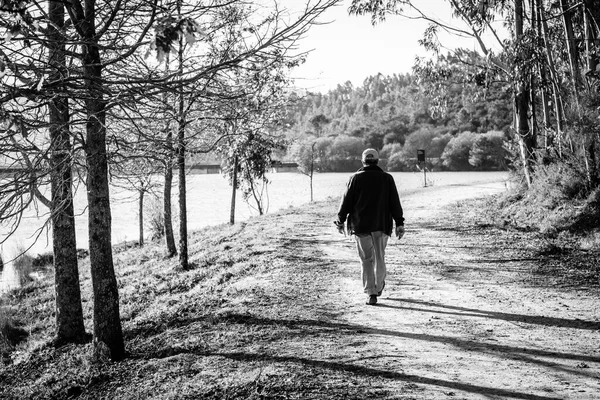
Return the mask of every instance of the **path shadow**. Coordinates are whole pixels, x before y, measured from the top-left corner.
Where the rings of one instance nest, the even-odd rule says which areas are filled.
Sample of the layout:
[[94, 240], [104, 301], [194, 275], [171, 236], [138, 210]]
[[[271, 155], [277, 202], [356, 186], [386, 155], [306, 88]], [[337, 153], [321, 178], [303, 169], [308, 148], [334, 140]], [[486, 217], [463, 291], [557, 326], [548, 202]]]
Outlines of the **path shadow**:
[[[217, 318], [219, 323], [243, 324], [267, 330], [273, 326], [286, 327], [285, 337], [291, 336], [302, 337], [323, 334], [351, 337], [355, 340], [358, 334], [381, 335], [412, 340], [419, 340], [451, 345], [466, 352], [494, 353], [498, 357], [515, 359], [560, 370], [564, 370], [561, 366], [535, 357], [542, 357], [600, 363], [600, 357], [504, 345], [469, 340], [448, 336], [434, 335], [372, 328], [354, 324], [314, 319], [284, 319], [270, 318], [249, 314], [230, 313]], [[542, 396], [511, 390], [477, 385], [461, 382], [424, 377], [418, 375], [367, 367], [346, 362], [325, 361], [306, 358], [265, 353], [229, 352], [211, 349], [209, 342], [189, 348], [165, 349], [156, 349], [133, 355], [129, 357], [147, 359], [169, 357], [175, 354], [189, 353], [201, 356], [219, 356], [241, 361], [254, 361], [261, 360], [275, 362], [290, 362], [332, 370], [379, 377], [417, 384], [432, 385], [467, 392], [510, 399], [553, 400], [557, 397]], [[279, 340], [284, 340], [282, 335]]]
[[426, 377], [417, 375], [366, 367], [349, 363], [330, 361], [316, 360], [307, 358], [290, 356], [282, 356], [263, 354], [257, 354], [241, 352], [233, 352], [231, 353], [216, 353], [213, 355], [223, 357], [238, 361], [247, 362], [265, 361], [270, 362], [293, 363], [334, 371], [351, 373], [380, 378], [384, 378], [408, 383], [437, 386], [454, 390], [508, 399], [543, 400], [557, 400], [561, 398], [557, 397], [542, 396], [504, 389], [489, 387], [454, 381]]
[[513, 322], [518, 322], [545, 326], [589, 330], [600, 330], [600, 322], [577, 319], [571, 319], [552, 317], [529, 315], [501, 312], [481, 310], [471, 308], [441, 304], [437, 303], [403, 298], [385, 298], [388, 300], [424, 306], [430, 308], [423, 308], [411, 307], [382, 305], [391, 308], [440, 314], [475, 317], [495, 319]]
[[[372, 328], [365, 326], [348, 323], [336, 322], [329, 320], [301, 319], [275, 319], [252, 315], [231, 313], [218, 322], [232, 322], [265, 327], [276, 325], [284, 326], [288, 328], [297, 329], [313, 335], [325, 332], [329, 333], [334, 332], [339, 335], [348, 335], [352, 336], [358, 334], [371, 333], [414, 340], [421, 340], [452, 345], [459, 348], [471, 351], [477, 350], [485, 352], [497, 352], [502, 356], [519, 354], [538, 357], [545, 357], [586, 362], [600, 363], [600, 356], [567, 353], [540, 349], [534, 349], [474, 341], [448, 336], [434, 335], [419, 333], [402, 332], [385, 329]], [[375, 307], [384, 307], [393, 308], [395, 307], [379, 304]]]

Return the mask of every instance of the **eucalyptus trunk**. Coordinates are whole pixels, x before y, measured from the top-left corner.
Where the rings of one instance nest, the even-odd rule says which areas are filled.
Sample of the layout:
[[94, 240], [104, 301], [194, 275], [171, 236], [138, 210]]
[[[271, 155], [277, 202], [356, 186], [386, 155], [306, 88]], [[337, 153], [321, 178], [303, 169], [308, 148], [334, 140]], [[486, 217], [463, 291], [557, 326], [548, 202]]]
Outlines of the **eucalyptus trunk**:
[[[598, 36], [593, 33], [598, 31], [598, 27], [595, 23], [593, 16], [593, 5], [591, 0], [584, 0], [582, 7], [583, 23], [584, 27], [585, 49], [585, 57], [588, 71], [592, 76], [596, 75], [596, 71], [598, 63], [597, 59], [593, 53], [593, 47], [594, 39]], [[598, 145], [597, 138], [593, 136], [586, 138], [587, 142], [583, 157], [586, 157], [586, 172], [589, 187], [592, 189], [598, 186], [600, 179], [598, 168], [598, 161], [596, 151], [596, 146]], [[594, 24], [597, 30], [592, 29]]]
[[[528, 87], [529, 77], [522, 74], [521, 71], [516, 71], [515, 94], [514, 102], [515, 126], [516, 135], [519, 145], [524, 177], [529, 188], [532, 183], [532, 176], [534, 151], [536, 143], [535, 137], [529, 126], [528, 115], [530, 108], [530, 88]], [[515, 0], [515, 30], [516, 40], [519, 41], [523, 39], [523, 19], [524, 15], [523, 0]]]
[[574, 95], [577, 96], [577, 89], [581, 83], [581, 75], [579, 67], [577, 43], [574, 32], [572, 18], [573, 12], [569, 3], [568, 0], [560, 0], [560, 4], [562, 12], [562, 20], [565, 33], [567, 50], [568, 52], [572, 78], [573, 90]]
[[[55, 325], [56, 329], [55, 344], [78, 343], [86, 340], [82, 308], [78, 266], [72, 186], [71, 156], [72, 150], [69, 129], [69, 106], [67, 97], [58, 93], [49, 101], [49, 117], [51, 184], [51, 210], [55, 288]], [[64, 39], [61, 32], [64, 28], [65, 11], [62, 3], [50, 1], [48, 15], [51, 22], [48, 29], [49, 64], [53, 71], [48, 80], [56, 82], [60, 80], [66, 68]]]
[[556, 134], [558, 139], [556, 144], [558, 147], [559, 154], [562, 154], [562, 146], [564, 127], [564, 106], [559, 84], [560, 80], [556, 68], [554, 58], [550, 43], [546, 14], [542, 3], [539, 3], [538, 9], [540, 14], [540, 18], [544, 47], [550, 80], [552, 87], [554, 110], [556, 121]]

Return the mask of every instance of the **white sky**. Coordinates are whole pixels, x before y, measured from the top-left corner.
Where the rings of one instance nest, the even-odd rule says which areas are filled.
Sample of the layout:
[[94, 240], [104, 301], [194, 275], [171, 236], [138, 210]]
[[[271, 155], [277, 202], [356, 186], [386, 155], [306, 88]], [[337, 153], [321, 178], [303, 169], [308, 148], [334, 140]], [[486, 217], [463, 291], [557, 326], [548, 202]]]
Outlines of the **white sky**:
[[[366, 77], [380, 73], [387, 75], [411, 72], [415, 57], [428, 55], [418, 43], [430, 22], [422, 20], [410, 19], [396, 16], [387, 18], [385, 22], [372, 26], [370, 16], [348, 16], [348, 9], [352, 1], [344, 0], [342, 6], [331, 8], [321, 17], [320, 22], [332, 21], [330, 24], [311, 27], [305, 38], [300, 43], [300, 50], [305, 51], [312, 50], [308, 56], [306, 63], [296, 69], [292, 75], [297, 87], [324, 93], [349, 80], [355, 86], [361, 86]], [[416, 3], [430, 14], [453, 25], [459, 24], [456, 20], [451, 20], [450, 8], [445, 0], [420, 0]], [[464, 47], [477, 49], [473, 40], [461, 40], [454, 37], [442, 40], [442, 44], [454, 47], [459, 43]], [[307, 0], [280, 0], [282, 6], [292, 9], [302, 6]]]

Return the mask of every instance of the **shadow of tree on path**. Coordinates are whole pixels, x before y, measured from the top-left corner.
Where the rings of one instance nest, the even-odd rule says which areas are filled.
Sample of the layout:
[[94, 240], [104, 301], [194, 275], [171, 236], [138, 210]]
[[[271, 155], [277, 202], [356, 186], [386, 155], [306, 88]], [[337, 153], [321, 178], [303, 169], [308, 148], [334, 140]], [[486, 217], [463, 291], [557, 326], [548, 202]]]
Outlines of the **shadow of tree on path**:
[[[425, 312], [439, 314], [487, 318], [507, 321], [512, 322], [518, 322], [552, 327], [569, 328], [588, 330], [600, 330], [600, 322], [577, 319], [571, 319], [552, 317], [519, 314], [481, 310], [463, 307], [446, 305], [437, 303], [423, 301], [404, 298], [385, 298], [388, 300], [425, 306], [429, 308], [423, 308], [400, 306], [392, 306], [380, 304], [379, 306], [397, 309]], [[452, 311], [443, 311], [445, 310], [454, 310]]]
[[495, 396], [503, 398], [534, 400], [557, 400], [561, 398], [555, 397], [543, 396], [496, 388], [451, 381], [441, 379], [429, 378], [417, 375], [385, 370], [346, 363], [330, 361], [315, 360], [301, 357], [246, 353], [244, 352], [235, 352], [231, 353], [217, 353], [213, 355], [224, 357], [238, 361], [262, 361], [286, 363], [296, 363], [307, 366], [336, 371], [340, 371], [367, 376], [390, 379], [403, 382], [417, 384], [430, 385], [472, 393], [482, 394], [486, 396]]
[[[600, 363], [600, 357], [595, 356], [513, 346], [467, 340], [449, 336], [415, 333], [373, 328], [352, 324], [314, 319], [286, 319], [268, 318], [250, 314], [240, 314], [232, 313], [222, 317], [219, 322], [225, 324], [239, 324], [267, 330], [284, 328], [293, 330], [291, 337], [298, 339], [303, 337], [335, 334], [337, 338], [349, 337], [356, 341], [359, 334], [372, 334], [452, 345], [459, 349], [471, 352], [493, 353], [497, 356], [504, 358], [518, 359], [525, 362], [560, 369], [559, 365], [535, 357], [540, 357], [587, 362]], [[555, 397], [543, 396], [516, 391], [428, 377], [353, 364], [351, 361], [343, 362], [315, 359], [297, 356], [279, 355], [273, 350], [263, 349], [263, 353], [254, 353], [243, 351], [235, 351], [237, 344], [231, 343], [232, 347], [215, 350], [211, 345], [177, 349], [177, 354], [192, 354], [205, 357], [212, 356], [223, 357], [242, 362], [266, 361], [276, 363], [290, 363], [330, 370], [383, 378], [410, 383], [430, 385], [467, 392], [513, 399], [549, 400], [559, 399]], [[524, 315], [488, 312], [467, 309], [460, 307], [454, 307], [460, 310], [466, 310], [477, 316], [485, 316], [480, 313], [488, 313], [492, 319], [497, 313], [501, 319], [522, 320], [529, 317]], [[554, 318], [538, 317], [537, 321], [542, 321], [546, 325], [565, 327], [572, 327], [577, 321]], [[144, 352], [143, 359], [171, 357], [173, 352], [164, 352], [154, 348], [154, 351]], [[277, 341], [283, 341], [291, 339], [286, 335], [276, 335]], [[402, 301], [435, 305], [424, 302], [396, 299]], [[386, 306], [390, 308], [406, 309], [406, 307]], [[141, 356], [139, 348], [136, 359]], [[414, 309], [428, 312], [428, 309]], [[435, 307], [445, 307], [436, 303]]]

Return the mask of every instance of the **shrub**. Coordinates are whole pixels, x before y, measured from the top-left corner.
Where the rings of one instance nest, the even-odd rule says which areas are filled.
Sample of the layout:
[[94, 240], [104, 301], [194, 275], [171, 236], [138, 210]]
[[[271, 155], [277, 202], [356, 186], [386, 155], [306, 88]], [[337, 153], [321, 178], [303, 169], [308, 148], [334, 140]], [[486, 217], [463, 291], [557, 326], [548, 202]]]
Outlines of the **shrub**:
[[17, 251], [18, 256], [14, 259], [13, 263], [13, 267], [18, 281], [20, 286], [23, 286], [33, 281], [31, 274], [34, 270], [33, 266], [34, 258], [25, 252], [27, 251], [19, 247]]
[[165, 229], [165, 225], [164, 216], [162, 205], [162, 199], [157, 196], [152, 196], [148, 202], [147, 200], [145, 213], [146, 213], [145, 219], [149, 227], [150, 234], [151, 240], [159, 239], [164, 236]]
[[471, 149], [469, 159], [469, 163], [478, 169], [487, 170], [494, 170], [505, 169], [506, 161], [509, 152], [505, 149], [504, 142], [504, 133], [499, 131], [491, 131], [477, 137], [474, 142]]
[[388, 159], [386, 165], [387, 170], [390, 171], [404, 171], [408, 170], [407, 160], [404, 159], [401, 153], [393, 153]]
[[54, 261], [54, 257], [52, 252], [48, 252], [50, 253], [44, 253], [40, 254], [33, 258], [32, 263], [33, 267], [37, 267], [35, 268], [50, 266], [52, 265]]
[[23, 329], [19, 327], [6, 308], [2, 305], [0, 300], [0, 354], [9, 353], [14, 347], [14, 346], [24, 340], [27, 336], [27, 332]]
[[442, 134], [436, 128], [429, 126], [425, 126], [414, 132], [413, 132], [407, 137], [403, 147], [403, 156], [407, 159], [417, 157], [417, 150], [422, 149], [426, 149], [426, 155], [428, 158], [439, 157], [450, 140], [451, 136]]
[[402, 149], [402, 145], [398, 143], [391, 143], [384, 145], [380, 152], [379, 153], [380, 159], [389, 159], [392, 155], [396, 153], [400, 153]]
[[441, 157], [443, 161], [443, 164], [451, 170], [472, 170], [473, 168], [469, 161], [470, 151], [477, 137], [477, 134], [468, 131], [460, 134], [449, 141]]
[[579, 199], [585, 198], [587, 194], [587, 184], [585, 174], [567, 163], [558, 160], [549, 164], [543, 164], [536, 166], [534, 174], [535, 178], [532, 184], [531, 191], [532, 196], [539, 200], [542, 205], [549, 209], [553, 209], [566, 200]]
[[362, 139], [341, 135], [334, 139], [329, 150], [326, 162], [330, 171], [353, 171], [362, 166], [361, 159], [361, 155], [365, 146]]

